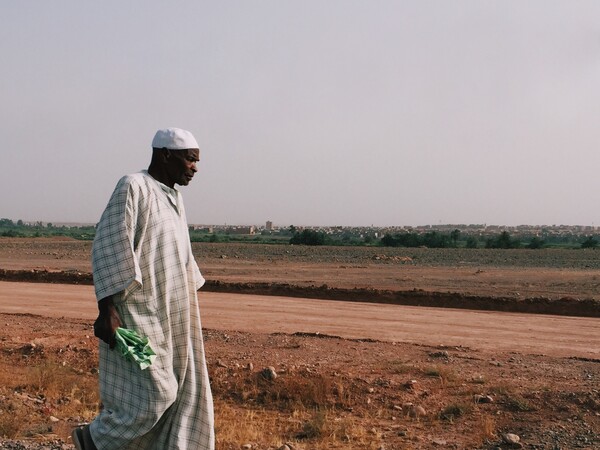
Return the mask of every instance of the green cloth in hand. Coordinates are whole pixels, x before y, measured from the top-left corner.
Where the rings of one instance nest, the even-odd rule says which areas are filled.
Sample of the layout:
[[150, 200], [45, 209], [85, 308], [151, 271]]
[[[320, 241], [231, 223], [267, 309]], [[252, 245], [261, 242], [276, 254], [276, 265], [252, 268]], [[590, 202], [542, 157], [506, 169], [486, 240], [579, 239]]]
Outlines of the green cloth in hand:
[[148, 337], [140, 337], [135, 331], [119, 327], [117, 328], [115, 336], [116, 340], [116, 345], [115, 349], [125, 358], [138, 364], [141, 370], [144, 370], [154, 362], [156, 355], [150, 346]]

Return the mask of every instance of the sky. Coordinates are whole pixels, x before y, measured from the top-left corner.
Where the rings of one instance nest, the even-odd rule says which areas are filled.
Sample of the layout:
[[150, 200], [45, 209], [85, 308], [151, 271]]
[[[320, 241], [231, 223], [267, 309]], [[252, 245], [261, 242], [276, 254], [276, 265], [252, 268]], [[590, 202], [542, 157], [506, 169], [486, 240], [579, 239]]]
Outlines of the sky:
[[181, 188], [190, 224], [264, 224], [268, 219], [278, 226], [299, 225], [394, 226], [439, 224], [552, 225], [600, 225], [600, 1], [455, 0], [451, 1], [256, 0], [238, 1], [39, 1], [3, 2], [0, 8], [0, 162], [0, 217], [55, 222], [97, 222], [119, 177], [148, 167], [155, 130], [172, 126], [192, 131], [202, 150], [198, 173], [190, 185]]

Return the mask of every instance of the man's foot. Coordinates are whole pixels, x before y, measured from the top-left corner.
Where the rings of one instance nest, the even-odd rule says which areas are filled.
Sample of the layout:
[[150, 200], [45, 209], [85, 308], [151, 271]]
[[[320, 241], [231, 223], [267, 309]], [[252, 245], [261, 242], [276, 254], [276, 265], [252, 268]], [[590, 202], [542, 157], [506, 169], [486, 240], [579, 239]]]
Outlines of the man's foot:
[[84, 426], [78, 427], [73, 430], [71, 436], [76, 449], [79, 450], [97, 450], [97, 449], [91, 437], [89, 429], [89, 424]]

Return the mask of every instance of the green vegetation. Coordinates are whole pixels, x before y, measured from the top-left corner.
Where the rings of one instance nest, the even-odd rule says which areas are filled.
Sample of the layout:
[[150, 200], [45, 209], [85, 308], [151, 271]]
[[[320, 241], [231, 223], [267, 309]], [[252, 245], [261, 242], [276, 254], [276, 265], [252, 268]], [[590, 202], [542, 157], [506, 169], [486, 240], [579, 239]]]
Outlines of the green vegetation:
[[223, 243], [231, 242], [244, 243], [273, 244], [286, 244], [289, 240], [289, 236], [285, 236], [266, 234], [234, 234], [221, 231], [214, 231], [210, 232], [205, 230], [196, 230], [190, 227], [189, 232], [191, 242], [200, 242]]
[[497, 236], [488, 238], [486, 242], [486, 248], [497, 248], [501, 249], [520, 248], [521, 246], [521, 241], [517, 239], [513, 239], [507, 231], [503, 231]]
[[478, 240], [473, 236], [468, 236], [465, 242], [466, 249], [467, 248], [475, 249], [479, 247]]
[[402, 233], [394, 235], [386, 234], [381, 240], [381, 245], [389, 247], [418, 247], [441, 248], [450, 248], [458, 246], [458, 238], [459, 230], [454, 230], [458, 232], [458, 233], [453, 232], [449, 234], [442, 234], [435, 231], [424, 233], [426, 234], [408, 233]]
[[54, 226], [51, 222], [45, 225], [41, 222], [36, 222], [29, 224], [25, 223], [21, 220], [14, 222], [10, 219], [2, 218], [0, 221], [0, 236], [7, 237], [40, 237], [63, 236], [81, 240], [92, 240], [95, 235], [95, 230], [94, 226]]
[[534, 235], [522, 235], [514, 238], [508, 231], [503, 231], [497, 234], [492, 234], [485, 236], [468, 235], [460, 230], [456, 230], [446, 234], [434, 231], [424, 233], [408, 232], [384, 235], [379, 244], [386, 247], [398, 247], [415, 248], [419, 247], [436, 248], [461, 248], [516, 249], [520, 248], [531, 249], [556, 248], [567, 248], [571, 249], [582, 248], [596, 248], [600, 246], [600, 242], [598, 236], [586, 236], [582, 242], [582, 237], [573, 234], [561, 235], [553, 235], [544, 233], [540, 236]]
[[585, 238], [585, 239], [581, 244], [581, 248], [594, 248], [598, 247], [598, 241], [595, 237], [591, 236], [589, 236]]
[[539, 249], [544, 247], [545, 245], [545, 241], [536, 236], [534, 236], [531, 240], [527, 246], [527, 248], [532, 249]]
[[[292, 226], [273, 230], [261, 229], [244, 232], [244, 227], [207, 227], [200, 229], [189, 227], [191, 242], [282, 244], [317, 246], [325, 245], [336, 246], [398, 247], [411, 248], [449, 248], [526, 249], [562, 248], [573, 249], [595, 249], [600, 247], [600, 235], [589, 234], [591, 230], [572, 230], [562, 226], [557, 233], [557, 227], [541, 227], [529, 231], [515, 230], [516, 234], [498, 230], [493, 232], [471, 231], [466, 225], [462, 230], [457, 228], [447, 232], [438, 231], [433, 227], [422, 227], [416, 230], [403, 231], [395, 233], [387, 232], [382, 238], [380, 234], [382, 230], [374, 227], [343, 227], [304, 228]], [[0, 237], [38, 237], [63, 236], [81, 240], [93, 240], [95, 233], [95, 226], [57, 226], [50, 223], [37, 222], [27, 223], [20, 219], [15, 221], [3, 217], [0, 221]], [[245, 227], [248, 230], [255, 227]]]
[[295, 232], [291, 239], [290, 239], [289, 243], [293, 245], [324, 245], [326, 241], [326, 237], [324, 233], [309, 229], [305, 229], [301, 232]]

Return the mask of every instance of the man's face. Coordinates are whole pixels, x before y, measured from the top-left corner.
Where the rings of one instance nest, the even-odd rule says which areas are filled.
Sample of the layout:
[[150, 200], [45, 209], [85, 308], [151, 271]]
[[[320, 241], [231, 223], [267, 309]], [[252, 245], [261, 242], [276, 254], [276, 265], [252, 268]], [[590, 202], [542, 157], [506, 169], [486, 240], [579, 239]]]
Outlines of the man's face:
[[197, 166], [196, 165], [199, 160], [199, 149], [188, 149], [184, 150], [168, 150], [169, 154], [167, 161], [167, 173], [171, 182], [174, 184], [185, 186], [189, 184], [197, 170]]

